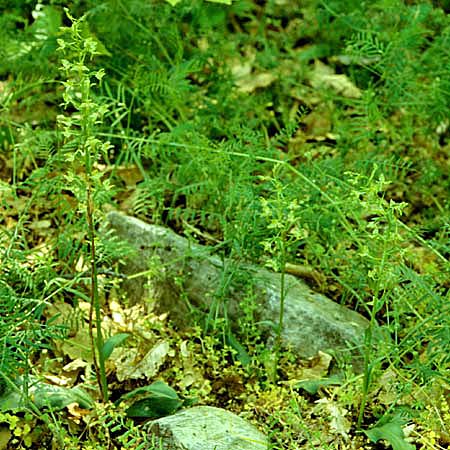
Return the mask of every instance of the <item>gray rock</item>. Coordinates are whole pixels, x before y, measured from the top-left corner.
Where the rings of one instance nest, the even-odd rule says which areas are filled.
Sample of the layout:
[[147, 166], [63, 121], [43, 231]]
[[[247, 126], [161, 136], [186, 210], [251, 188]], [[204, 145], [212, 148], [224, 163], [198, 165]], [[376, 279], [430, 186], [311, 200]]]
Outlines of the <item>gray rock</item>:
[[197, 406], [179, 412], [173, 415], [161, 418], [150, 423], [149, 432], [157, 443], [161, 443], [161, 448], [166, 450], [268, 450], [268, 440], [266, 436], [249, 423], [240, 417], [228, 411], [218, 408], [206, 406]]
[[[135, 257], [129, 258], [123, 269], [128, 274], [143, 272], [149, 267], [149, 261], [156, 256], [160, 261], [158, 272], [151, 275], [150, 292], [145, 290], [145, 278], [139, 277], [124, 281], [124, 287], [133, 302], [139, 302], [146, 297], [154, 298], [160, 310], [170, 312], [171, 317], [180, 327], [188, 324], [189, 314], [192, 309], [206, 313], [218, 309], [235, 322], [240, 313], [240, 305], [246, 283], [251, 283], [259, 303], [257, 310], [260, 315], [258, 319], [262, 329], [273, 336], [280, 309], [281, 274], [275, 273], [253, 266], [243, 265], [233, 268], [235, 274], [230, 283], [226, 296], [220, 295], [219, 289], [223, 284], [225, 268], [233, 267], [233, 262], [210, 254], [207, 247], [194, 244], [166, 228], [145, 223], [135, 218], [111, 211], [107, 217], [109, 224], [119, 237], [129, 242], [137, 251]], [[282, 331], [282, 339], [302, 357], [312, 357], [320, 350], [337, 352], [344, 356], [345, 351], [357, 370], [361, 362], [360, 351], [365, 331], [369, 323], [363, 316], [313, 291], [302, 281], [290, 275], [285, 275], [284, 325]]]
[[[337, 350], [341, 352], [348, 351], [351, 359], [355, 360], [355, 355], [360, 353], [365, 331], [369, 324], [368, 320], [359, 314], [331, 300], [325, 296], [314, 292], [305, 283], [290, 275], [285, 275], [285, 282], [286, 287], [282, 336], [285, 342], [289, 344], [301, 357], [313, 357], [319, 350], [324, 351]], [[280, 309], [280, 283], [281, 275], [261, 269], [258, 273], [257, 283], [259, 287], [263, 287], [266, 295], [265, 307], [262, 312], [262, 320], [277, 321]]]

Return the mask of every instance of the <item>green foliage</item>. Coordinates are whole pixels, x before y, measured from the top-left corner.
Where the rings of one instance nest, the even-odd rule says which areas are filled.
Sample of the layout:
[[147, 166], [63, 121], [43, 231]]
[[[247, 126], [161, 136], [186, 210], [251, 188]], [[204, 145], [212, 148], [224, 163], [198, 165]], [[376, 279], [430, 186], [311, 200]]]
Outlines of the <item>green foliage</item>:
[[112, 336], [105, 341], [102, 349], [101, 352], [105, 360], [109, 358], [111, 355], [114, 349], [115, 348], [123, 343], [129, 336], [129, 334], [125, 333], [120, 333], [113, 336]]
[[0, 421], [2, 424], [6, 424], [14, 437], [12, 439], [12, 443], [18, 445], [23, 445], [27, 448], [32, 446], [32, 429], [30, 423], [32, 420], [32, 416], [27, 414], [26, 419], [28, 420], [24, 423], [21, 418], [15, 415], [7, 413], [0, 413]]
[[127, 416], [133, 418], [149, 418], [153, 419], [162, 417], [173, 413], [181, 407], [183, 403], [178, 396], [175, 390], [162, 381], [158, 380], [148, 386], [138, 388], [122, 396], [121, 401], [133, 399], [133, 403], [126, 410]]
[[393, 450], [413, 450], [415, 446], [406, 442], [404, 438], [404, 434], [402, 428], [403, 422], [400, 417], [395, 417], [388, 421], [384, 421], [386, 422], [368, 430], [364, 433], [369, 437], [372, 442], [377, 442], [381, 439], [388, 441], [392, 446]]
[[[53, 411], [61, 410], [71, 404], [76, 403], [81, 407], [89, 409], [93, 407], [94, 403], [93, 399], [79, 387], [67, 388], [56, 386], [33, 380], [32, 384], [29, 389], [30, 396], [32, 397], [32, 401], [37, 410], [49, 409]], [[2, 412], [7, 411], [20, 411], [24, 409], [24, 403], [22, 394], [24, 390], [23, 386], [24, 380], [17, 378], [13, 386], [9, 386], [7, 390], [1, 395], [0, 402], [0, 409]]]
[[[55, 61], [56, 41], [59, 28], [62, 24], [62, 11], [54, 6], [38, 3], [32, 11], [25, 11], [29, 9], [23, 5], [24, 11], [20, 11], [20, 6], [16, 4], [16, 8], [7, 8], [6, 13], [2, 14], [0, 21], [2, 31], [0, 35], [1, 53], [0, 73], [4, 74], [13, 71], [17, 74], [33, 73], [34, 76], [55, 74]], [[28, 19], [26, 12], [30, 13], [32, 20]]]
[[1, 232], [0, 237], [3, 247], [0, 266], [2, 275], [0, 282], [0, 318], [1, 352], [0, 367], [1, 393], [8, 385], [5, 380], [15, 380], [18, 369], [25, 375], [24, 390], [27, 394], [31, 358], [40, 351], [49, 348], [51, 340], [63, 338], [65, 334], [65, 328], [46, 322], [45, 313], [50, 298], [48, 286], [48, 277], [55, 277], [51, 260], [44, 253], [38, 254], [26, 248], [26, 241], [22, 234], [24, 227], [23, 223], [17, 223], [15, 228], [9, 233]]

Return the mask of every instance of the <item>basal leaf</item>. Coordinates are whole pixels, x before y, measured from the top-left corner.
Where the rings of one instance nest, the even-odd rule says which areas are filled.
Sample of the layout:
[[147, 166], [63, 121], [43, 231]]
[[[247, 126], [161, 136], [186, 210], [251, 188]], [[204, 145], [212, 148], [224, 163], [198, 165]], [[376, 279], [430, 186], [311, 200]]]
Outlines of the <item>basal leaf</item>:
[[294, 387], [302, 389], [312, 395], [318, 394], [317, 393], [321, 387], [325, 387], [333, 385], [339, 385], [343, 383], [339, 378], [335, 377], [328, 378], [323, 378], [312, 380], [306, 380], [298, 382]]
[[34, 402], [39, 409], [47, 407], [55, 410], [59, 410], [64, 408], [71, 403], [77, 403], [82, 408], [88, 409], [92, 407], [94, 403], [93, 399], [85, 392], [81, 389], [77, 387], [71, 389], [58, 386], [50, 385], [43, 383], [38, 383], [32, 396]]
[[233, 333], [229, 332], [226, 337], [227, 343], [230, 346], [237, 352], [237, 358], [241, 363], [243, 366], [247, 366], [251, 363], [251, 358], [244, 347], [243, 346], [236, 338]]
[[182, 403], [180, 400], [168, 398], [169, 397], [157, 398], [153, 396], [149, 396], [133, 403], [126, 411], [127, 416], [133, 418], [149, 418], [153, 419], [169, 415], [173, 413], [181, 407]]
[[[50, 408], [53, 410], [59, 410], [64, 408], [71, 403], [76, 403], [82, 408], [87, 409], [92, 408], [94, 402], [90, 395], [79, 387], [67, 388], [38, 381], [33, 383], [29, 388], [30, 398], [39, 409]], [[24, 382], [22, 379], [17, 379], [17, 389], [10, 389], [0, 397], [0, 411], [15, 410], [20, 410], [24, 405], [24, 399], [21, 392], [24, 388], [20, 385]]]
[[402, 420], [398, 417], [393, 417], [391, 421], [384, 424], [380, 426], [364, 431], [364, 432], [372, 442], [376, 442], [383, 439], [389, 442], [392, 446], [393, 450], [413, 450], [417, 447], [406, 442], [402, 427]]
[[152, 418], [156, 418], [165, 416], [171, 414], [181, 407], [183, 403], [176, 393], [172, 388], [162, 381], [158, 380], [150, 385], [144, 387], [138, 388], [123, 396], [122, 396], [121, 400], [132, 399], [130, 398], [141, 397], [128, 408], [126, 412], [129, 417]]
[[142, 394], [151, 394], [158, 397], [164, 397], [173, 399], [177, 399], [179, 398], [175, 390], [162, 381], [158, 380], [148, 386], [140, 387], [122, 396], [121, 399], [122, 400], [130, 399], [138, 396]]

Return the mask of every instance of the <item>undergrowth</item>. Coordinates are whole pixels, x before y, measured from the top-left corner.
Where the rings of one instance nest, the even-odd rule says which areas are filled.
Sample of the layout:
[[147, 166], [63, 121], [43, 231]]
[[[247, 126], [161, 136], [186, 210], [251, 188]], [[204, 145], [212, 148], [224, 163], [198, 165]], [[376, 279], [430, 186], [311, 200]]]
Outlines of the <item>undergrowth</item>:
[[[0, 176], [0, 295], [2, 351], [0, 361], [0, 392], [20, 392], [21, 406], [13, 413], [4, 406], [0, 423], [7, 424], [14, 448], [39, 448], [39, 441], [64, 443], [67, 448], [78, 448], [78, 438], [87, 441], [83, 448], [143, 448], [146, 439], [141, 428], [107, 400], [134, 389], [136, 381], [116, 381], [104, 356], [104, 331], [118, 287], [116, 263], [130, 252], [101, 227], [106, 212], [114, 207], [152, 223], [165, 225], [235, 262], [256, 264], [286, 274], [290, 265], [305, 267], [311, 287], [366, 317], [371, 322], [364, 340], [363, 374], [355, 374], [338, 353], [335, 358], [344, 377], [342, 383], [307, 392], [294, 383], [300, 361], [282, 345], [283, 308], [279, 317], [275, 364], [257, 330], [256, 294], [248, 291], [238, 332], [230, 343], [230, 323], [213, 313], [214, 323], [184, 338], [196, 344], [197, 361], [172, 362], [159, 373], [185, 393], [197, 395], [202, 402], [228, 407], [254, 421], [271, 436], [271, 448], [375, 448], [376, 435], [402, 443], [396, 448], [442, 449], [450, 444], [448, 403], [450, 248], [449, 180], [450, 26], [445, 3], [385, 1], [365, 2], [316, 1], [296, 2], [242, 0], [227, 6], [195, 0], [181, 2], [174, 7], [164, 1], [49, 1], [7, 2], [2, 5], [0, 59]], [[78, 367], [73, 385], [81, 384], [100, 403], [88, 414], [36, 409], [28, 390], [47, 374], [40, 355], [49, 355], [48, 371], [57, 372], [73, 358], [62, 350], [75, 332], [73, 322], [90, 329], [90, 358], [82, 374]], [[180, 334], [162, 324], [158, 336], [180, 345]], [[187, 386], [182, 371], [200, 372], [204, 367], [208, 375]], [[39, 425], [35, 434], [16, 423], [18, 419]], [[91, 307], [90, 321], [84, 320], [85, 304]], [[241, 367], [243, 355], [251, 361], [250, 367]], [[217, 287], [226, 302], [226, 286]], [[97, 373], [101, 395], [95, 392]], [[63, 308], [71, 310], [69, 324]]]

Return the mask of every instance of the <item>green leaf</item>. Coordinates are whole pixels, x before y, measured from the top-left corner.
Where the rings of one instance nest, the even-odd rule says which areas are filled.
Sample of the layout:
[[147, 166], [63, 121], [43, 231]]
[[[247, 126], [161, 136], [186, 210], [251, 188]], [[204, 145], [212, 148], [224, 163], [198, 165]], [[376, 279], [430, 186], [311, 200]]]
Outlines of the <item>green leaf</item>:
[[120, 333], [113, 336], [106, 340], [101, 351], [102, 355], [105, 360], [109, 358], [113, 351], [115, 347], [122, 344], [129, 336], [129, 334], [125, 333]]
[[136, 389], [122, 396], [121, 400], [129, 399], [146, 394], [150, 394], [143, 397], [134, 402], [127, 410], [126, 413], [130, 418], [151, 418], [153, 419], [169, 415], [173, 413], [182, 406], [183, 403], [176, 393], [172, 388], [162, 381], [158, 380], [150, 385]]
[[47, 407], [58, 410], [62, 409], [72, 403], [77, 403], [81, 408], [90, 409], [94, 404], [93, 399], [79, 387], [75, 387], [70, 389], [41, 383], [39, 383], [36, 387], [33, 397], [33, 401], [39, 409]]
[[333, 385], [339, 385], [343, 382], [337, 377], [330, 377], [328, 378], [324, 378], [313, 380], [307, 380], [301, 381], [295, 385], [295, 388], [304, 389], [308, 394], [314, 395], [318, 392], [321, 387], [325, 387]]
[[141, 394], [145, 394], [150, 393], [159, 396], [166, 396], [170, 398], [174, 398], [178, 399], [179, 398], [175, 390], [162, 381], [158, 380], [150, 385], [142, 387], [137, 388], [122, 396], [121, 400], [129, 399], [137, 396]]
[[24, 401], [23, 397], [20, 392], [14, 391], [8, 391], [3, 393], [0, 397], [0, 412], [19, 410], [24, 406]]
[[133, 403], [126, 411], [127, 416], [131, 418], [147, 418], [154, 419], [166, 416], [172, 414], [181, 407], [182, 403], [181, 401], [167, 398], [162, 399], [153, 397], [144, 398]]
[[388, 441], [392, 446], [393, 450], [415, 450], [415, 446], [410, 444], [404, 440], [404, 435], [402, 427], [403, 421], [400, 417], [394, 417], [388, 422], [380, 426], [375, 427], [365, 431], [364, 432], [367, 436], [372, 442], [376, 442], [381, 439]]
[[251, 361], [251, 358], [245, 349], [242, 345], [236, 338], [233, 333], [229, 332], [227, 333], [226, 340], [227, 344], [235, 350], [236, 350], [237, 354], [237, 358], [241, 363], [244, 367], [249, 365]]
[[[36, 381], [29, 388], [30, 398], [39, 409], [50, 408], [53, 410], [60, 410], [72, 403], [76, 403], [81, 407], [87, 409], [92, 408], [94, 402], [90, 395], [79, 387], [67, 388]], [[0, 396], [0, 411], [15, 410], [21, 410], [25, 405], [23, 393], [23, 381], [20, 377], [16, 382], [17, 384], [14, 389], [10, 389]]]

